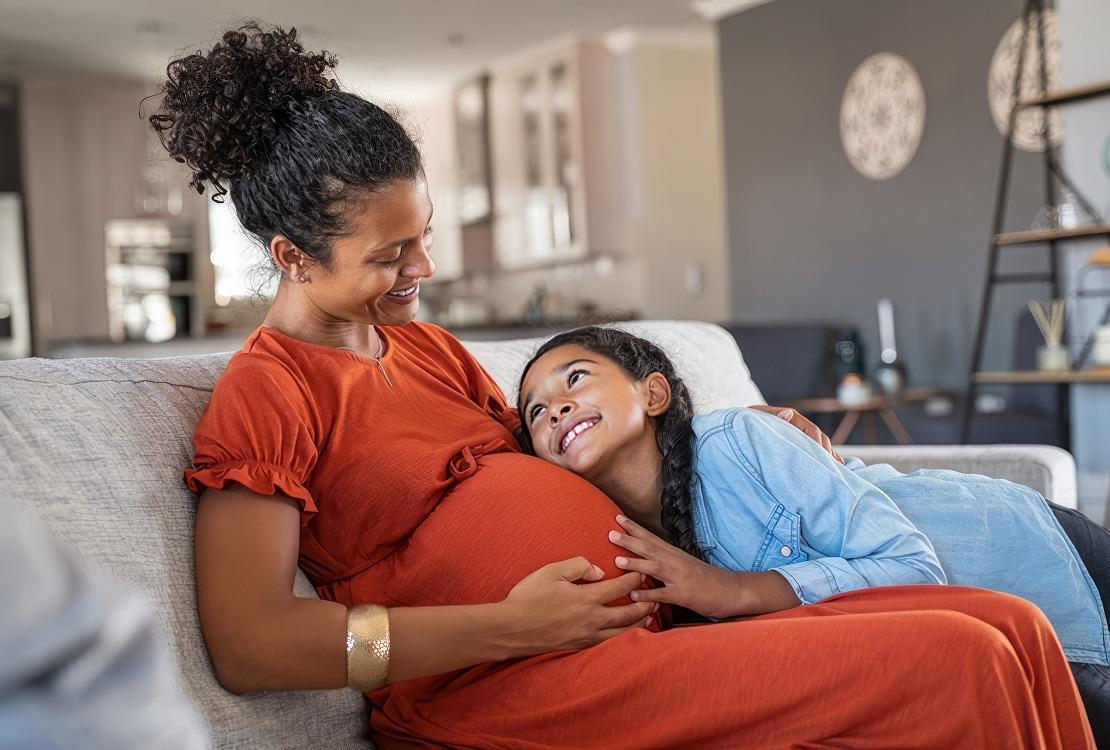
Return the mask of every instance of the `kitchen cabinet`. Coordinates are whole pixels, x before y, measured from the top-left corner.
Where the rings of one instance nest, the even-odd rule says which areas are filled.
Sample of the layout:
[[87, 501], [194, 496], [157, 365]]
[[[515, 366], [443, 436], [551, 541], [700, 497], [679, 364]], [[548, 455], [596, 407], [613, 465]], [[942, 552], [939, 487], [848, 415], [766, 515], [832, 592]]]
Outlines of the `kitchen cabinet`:
[[497, 266], [506, 271], [568, 262], [618, 250], [611, 231], [602, 226], [615, 189], [617, 149], [612, 147], [613, 114], [604, 91], [611, 77], [612, 57], [600, 42], [578, 40], [507, 62], [493, 69], [490, 86], [491, 142], [494, 195], [493, 248]]

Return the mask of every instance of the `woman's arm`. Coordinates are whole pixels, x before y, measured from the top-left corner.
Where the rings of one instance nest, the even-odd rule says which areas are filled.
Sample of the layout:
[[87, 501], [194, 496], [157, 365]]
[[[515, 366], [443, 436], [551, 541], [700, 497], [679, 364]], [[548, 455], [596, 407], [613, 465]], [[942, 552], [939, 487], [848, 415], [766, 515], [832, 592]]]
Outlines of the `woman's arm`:
[[[299, 550], [300, 510], [296, 501], [282, 496], [264, 496], [238, 486], [226, 490], [205, 490], [197, 512], [195, 545], [198, 608], [204, 636], [219, 682], [231, 692], [242, 693], [262, 690], [343, 688], [346, 684], [346, 607], [340, 603], [294, 597], [292, 591]], [[578, 580], [597, 581], [602, 573], [582, 557], [543, 567], [519, 583], [504, 601], [489, 604], [390, 609], [390, 683], [454, 670], [484, 662], [589, 646], [645, 622], [657, 606], [646, 601], [622, 606], [605, 606], [639, 587], [642, 577], [636, 572], [599, 583], [577, 584]]]

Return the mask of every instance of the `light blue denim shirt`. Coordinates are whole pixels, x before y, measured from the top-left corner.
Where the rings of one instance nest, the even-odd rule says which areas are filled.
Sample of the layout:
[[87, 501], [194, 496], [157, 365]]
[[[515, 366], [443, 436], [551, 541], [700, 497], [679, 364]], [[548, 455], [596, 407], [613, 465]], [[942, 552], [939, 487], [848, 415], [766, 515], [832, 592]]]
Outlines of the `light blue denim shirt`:
[[804, 604], [838, 593], [871, 586], [947, 582], [1013, 593], [1037, 604], [1053, 624], [1070, 661], [1110, 664], [1110, 635], [1096, 587], [1041, 495], [1020, 485], [976, 475], [924, 470], [904, 476], [886, 464], [868, 467], [855, 458], [842, 465], [800, 431], [772, 415], [737, 407], [694, 417], [693, 428], [696, 438], [692, 509], [697, 541], [708, 563], [736, 571], [774, 571], [784, 576]]

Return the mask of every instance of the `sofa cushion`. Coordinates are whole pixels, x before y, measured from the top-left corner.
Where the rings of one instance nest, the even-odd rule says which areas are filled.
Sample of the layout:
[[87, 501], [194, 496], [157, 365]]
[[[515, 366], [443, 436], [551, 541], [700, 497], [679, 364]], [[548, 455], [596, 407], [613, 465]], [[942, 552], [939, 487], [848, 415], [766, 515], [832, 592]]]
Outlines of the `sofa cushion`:
[[[192, 458], [191, 433], [229, 356], [224, 354], [154, 360], [95, 359], [75, 360], [24, 360], [0, 364], [0, 494], [35, 507], [52, 531], [82, 555], [152, 603], [161, 620], [161, 630], [177, 658], [187, 692], [209, 724], [214, 746], [242, 748], [305, 747], [366, 748], [368, 720], [362, 698], [349, 691], [234, 696], [216, 684], [201, 636], [195, 605], [192, 543], [195, 500], [181, 482], [182, 469]], [[301, 595], [315, 595], [300, 575]]]
[[[712, 324], [687, 321], [637, 321], [618, 324], [624, 330], [652, 341], [661, 347], [673, 360], [678, 374], [687, 382], [696, 411], [703, 412], [733, 406], [765, 403], [759, 390], [753, 382], [744, 359], [735, 341], [724, 329]], [[463, 342], [500, 385], [511, 403], [515, 405], [519, 380], [523, 367], [547, 337], [502, 341], [467, 341]]]
[[[0, 364], [0, 495], [35, 507], [56, 536], [152, 603], [184, 677], [185, 688], [208, 722], [215, 748], [366, 748], [368, 723], [363, 699], [348, 690], [234, 696], [216, 684], [200, 632], [195, 605], [192, 547], [195, 500], [182, 483], [182, 471], [192, 458], [192, 432], [230, 353], [162, 359], [17, 360]], [[696, 323], [635, 323], [629, 328], [658, 342], [675, 357], [679, 371], [688, 378], [696, 403], [702, 410], [761, 401], [733, 339], [719, 327]], [[520, 370], [542, 339], [467, 344], [512, 398]], [[316, 595], [300, 572], [294, 591], [303, 597]]]

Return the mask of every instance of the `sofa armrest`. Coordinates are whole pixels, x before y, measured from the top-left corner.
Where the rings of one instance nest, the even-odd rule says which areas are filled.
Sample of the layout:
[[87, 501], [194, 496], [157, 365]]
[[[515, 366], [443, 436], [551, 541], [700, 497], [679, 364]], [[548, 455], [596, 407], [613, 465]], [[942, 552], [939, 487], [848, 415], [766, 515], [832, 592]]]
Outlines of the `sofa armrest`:
[[1069, 452], [1057, 447], [1044, 445], [1008, 445], [876, 446], [851, 446], [837, 446], [838, 452], [845, 456], [854, 456], [869, 464], [885, 463], [904, 473], [920, 469], [949, 469], [965, 473], [975, 473], [1012, 481], [1032, 488], [1054, 503], [1071, 508], [1077, 508], [1077, 477], [1075, 461]]

